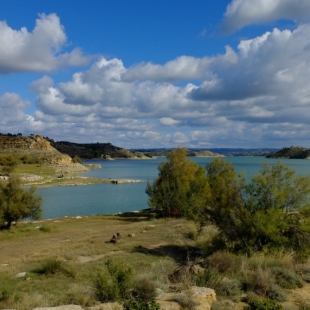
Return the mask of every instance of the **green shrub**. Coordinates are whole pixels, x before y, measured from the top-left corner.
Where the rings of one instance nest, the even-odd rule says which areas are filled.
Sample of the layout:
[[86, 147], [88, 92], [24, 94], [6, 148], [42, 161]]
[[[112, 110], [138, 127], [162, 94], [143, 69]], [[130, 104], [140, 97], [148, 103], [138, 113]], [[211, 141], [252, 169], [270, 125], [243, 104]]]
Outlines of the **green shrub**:
[[221, 296], [225, 296], [229, 297], [230, 296], [234, 296], [240, 293], [241, 289], [241, 283], [240, 281], [236, 279], [232, 279], [232, 280], [221, 281], [218, 286], [217, 291], [216, 289], [217, 294]]
[[82, 164], [83, 163], [82, 159], [78, 156], [77, 155], [73, 157], [72, 160], [73, 163], [78, 163]]
[[286, 294], [278, 285], [272, 284], [268, 289], [266, 293], [266, 297], [268, 297], [270, 299], [275, 300], [281, 302], [285, 301], [287, 300], [287, 296]]
[[156, 288], [155, 283], [146, 278], [141, 278], [143, 279], [139, 279], [135, 284], [134, 290], [134, 294], [135, 294], [141, 299], [148, 302], [155, 298], [156, 296]]
[[48, 258], [42, 262], [40, 267], [36, 270], [37, 273], [42, 274], [49, 275], [54, 274], [61, 271], [63, 263], [63, 262], [55, 258]]
[[106, 272], [98, 272], [93, 281], [93, 286], [95, 294], [98, 300], [104, 302], [124, 300], [131, 297], [130, 289], [132, 288], [132, 276], [133, 272], [132, 269], [122, 264], [118, 264], [114, 263], [110, 259], [106, 263]]
[[283, 310], [283, 307], [280, 305], [269, 299], [266, 299], [262, 300], [253, 300], [249, 302], [249, 306], [245, 307], [244, 310]]
[[56, 258], [46, 258], [41, 264], [38, 268], [34, 270], [34, 272], [43, 275], [53, 275], [57, 273], [62, 273], [70, 277], [75, 278], [76, 274], [76, 271], [71, 267], [65, 266], [62, 261]]
[[301, 277], [298, 274], [291, 270], [281, 267], [274, 267], [273, 266], [272, 271], [275, 275], [275, 279], [277, 284], [283, 288], [290, 289], [294, 289], [299, 288], [303, 286], [303, 282]]
[[139, 299], [128, 299], [130, 300], [126, 300], [123, 304], [123, 309], [126, 310], [160, 310], [160, 306], [153, 300], [149, 302]]
[[40, 231], [45, 232], [50, 232], [51, 231], [51, 227], [44, 225], [42, 225], [39, 229]]

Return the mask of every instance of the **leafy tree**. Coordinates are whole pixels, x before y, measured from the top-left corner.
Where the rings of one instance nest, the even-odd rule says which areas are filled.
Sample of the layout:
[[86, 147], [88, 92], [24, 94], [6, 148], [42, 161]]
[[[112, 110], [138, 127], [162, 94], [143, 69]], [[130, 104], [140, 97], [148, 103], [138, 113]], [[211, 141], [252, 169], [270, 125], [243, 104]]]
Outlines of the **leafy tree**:
[[8, 183], [0, 183], [0, 224], [6, 223], [6, 227], [10, 228], [13, 221], [18, 221], [26, 218], [39, 219], [41, 216], [42, 209], [41, 211], [42, 198], [35, 195], [35, 190], [32, 186], [28, 191], [22, 187], [20, 179], [15, 176], [11, 176]]
[[267, 249], [277, 249], [285, 247], [300, 251], [310, 248], [310, 207], [309, 203], [310, 183], [310, 176], [295, 176], [295, 172], [279, 162], [272, 166], [265, 164], [262, 170], [258, 175], [254, 176], [249, 184], [245, 184], [244, 178], [237, 176], [233, 166], [221, 159], [217, 159], [209, 164], [207, 168], [208, 179], [211, 192], [210, 198], [205, 208], [205, 213], [210, 221], [217, 225], [220, 232], [217, 238], [218, 246], [224, 246], [236, 251], [244, 251], [249, 252]]
[[159, 164], [159, 175], [153, 183], [148, 182], [146, 192], [148, 194], [149, 198], [148, 202], [150, 207], [162, 210], [164, 216], [173, 216], [175, 217], [182, 216], [192, 219], [198, 218], [199, 214], [198, 210], [202, 210], [207, 201], [209, 194], [209, 189], [207, 179], [205, 173], [205, 169], [192, 162], [186, 158], [187, 149], [183, 148], [179, 148], [172, 151], [167, 155], [167, 161]]

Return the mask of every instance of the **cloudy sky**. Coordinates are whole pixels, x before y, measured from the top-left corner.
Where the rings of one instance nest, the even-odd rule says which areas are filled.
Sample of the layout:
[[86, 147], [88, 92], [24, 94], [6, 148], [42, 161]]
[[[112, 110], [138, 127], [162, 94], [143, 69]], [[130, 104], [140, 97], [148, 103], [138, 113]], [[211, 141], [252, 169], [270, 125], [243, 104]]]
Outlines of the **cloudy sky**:
[[58, 141], [64, 140], [78, 142], [110, 142], [115, 145], [127, 148], [174, 147], [181, 146], [206, 148], [223, 147], [281, 147], [295, 145], [310, 147], [310, 0], [152, 0], [77, 0], [73, 1], [67, 0], [0, 0], [0, 133], [42, 134]]

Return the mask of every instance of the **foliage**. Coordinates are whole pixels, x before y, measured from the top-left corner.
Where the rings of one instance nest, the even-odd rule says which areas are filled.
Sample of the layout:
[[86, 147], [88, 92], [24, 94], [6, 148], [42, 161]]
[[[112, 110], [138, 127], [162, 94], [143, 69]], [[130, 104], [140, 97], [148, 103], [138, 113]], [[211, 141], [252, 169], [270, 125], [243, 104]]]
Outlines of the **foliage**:
[[131, 296], [130, 291], [132, 284], [132, 269], [122, 264], [118, 264], [114, 263], [109, 259], [106, 263], [106, 272], [98, 272], [93, 281], [93, 286], [95, 294], [98, 299], [103, 302], [115, 301], [124, 300]]
[[19, 162], [17, 157], [12, 154], [0, 154], [0, 165], [3, 166], [15, 167], [18, 163]]
[[265, 300], [253, 300], [249, 302], [249, 306], [245, 307], [244, 310], [283, 310], [283, 307], [275, 302], [271, 300], [267, 299], [263, 299]]
[[73, 157], [72, 160], [73, 163], [77, 163], [82, 164], [83, 163], [82, 159], [78, 156], [77, 155]]
[[135, 283], [134, 292], [139, 298], [147, 302], [148, 302], [155, 298], [156, 296], [156, 288], [155, 283], [146, 278], [141, 278], [143, 279], [140, 279]]
[[75, 278], [76, 273], [75, 272], [72, 268], [66, 267], [62, 261], [56, 258], [47, 258], [42, 262], [40, 267], [37, 268], [34, 272], [39, 274], [46, 275], [53, 275], [57, 273], [62, 273], [70, 277]]
[[170, 152], [167, 156], [167, 161], [160, 164], [158, 168], [159, 172], [159, 176], [152, 184], [148, 181], [146, 192], [149, 197], [149, 206], [162, 211], [164, 216], [170, 216], [177, 217], [184, 216], [191, 219], [200, 217], [197, 211], [202, 210], [204, 205], [206, 204], [209, 193], [208, 188], [207, 179], [205, 175], [205, 169], [192, 162], [186, 158], [187, 149], [183, 148], [179, 148]]
[[126, 310], [160, 310], [160, 306], [153, 300], [150, 301], [150, 302], [140, 299], [130, 299], [123, 302], [123, 309]]
[[216, 224], [220, 231], [214, 244], [218, 247], [225, 247], [235, 251], [244, 251], [250, 253], [263, 250], [277, 250], [283, 247], [292, 249], [298, 252], [310, 248], [310, 208], [308, 198], [310, 191], [310, 178], [306, 176], [294, 176], [294, 171], [279, 162], [272, 166], [265, 164], [259, 174], [253, 177], [250, 183], [246, 184], [243, 177], [237, 176], [233, 165], [221, 159], [216, 159], [207, 165], [207, 174], [211, 193], [209, 202], [204, 211], [210, 221]]
[[20, 179], [15, 176], [11, 176], [8, 183], [0, 183], [0, 224], [6, 223], [6, 227], [9, 228], [14, 220], [15, 222], [26, 218], [39, 219], [41, 216], [42, 209], [41, 211], [42, 198], [35, 195], [35, 190], [32, 186], [28, 191], [22, 187]]

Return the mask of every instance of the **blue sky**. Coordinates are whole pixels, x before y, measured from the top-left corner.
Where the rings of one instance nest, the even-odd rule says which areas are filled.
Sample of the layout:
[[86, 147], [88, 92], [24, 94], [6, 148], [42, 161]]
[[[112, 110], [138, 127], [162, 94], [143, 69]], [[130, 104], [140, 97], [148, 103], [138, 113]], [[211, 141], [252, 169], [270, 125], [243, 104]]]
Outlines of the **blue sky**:
[[109, 142], [125, 148], [172, 147], [180, 146], [209, 148], [216, 147], [279, 147], [295, 145], [310, 146], [310, 0], [235, 0], [201, 1], [169, 0], [165, 1], [137, 0], [93, 0], [89, 1], [3, 0], [0, 4], [0, 133], [42, 134], [58, 141], [63, 140], [78, 142]]

